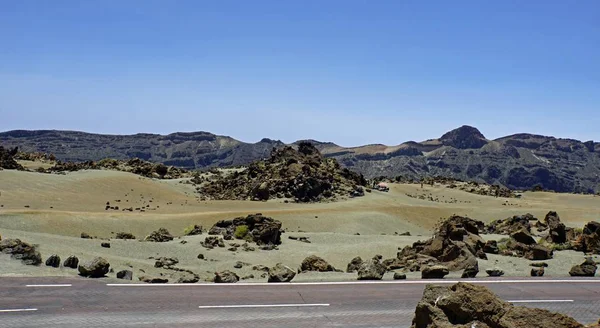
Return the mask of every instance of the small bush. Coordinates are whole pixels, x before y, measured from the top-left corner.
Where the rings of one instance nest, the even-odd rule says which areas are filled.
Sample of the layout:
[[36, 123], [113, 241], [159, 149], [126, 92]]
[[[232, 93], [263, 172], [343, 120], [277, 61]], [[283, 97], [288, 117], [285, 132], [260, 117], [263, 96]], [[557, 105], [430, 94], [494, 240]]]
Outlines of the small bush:
[[238, 239], [243, 239], [248, 235], [249, 231], [248, 226], [244, 225], [241, 225], [237, 227], [234, 233], [235, 238]]

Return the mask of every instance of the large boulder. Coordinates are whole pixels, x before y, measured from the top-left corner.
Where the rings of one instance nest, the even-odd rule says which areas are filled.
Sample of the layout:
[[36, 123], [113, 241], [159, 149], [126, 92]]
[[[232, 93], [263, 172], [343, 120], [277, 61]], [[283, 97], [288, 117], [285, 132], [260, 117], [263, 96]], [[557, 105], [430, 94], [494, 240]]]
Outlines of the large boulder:
[[[223, 235], [225, 239], [233, 239], [234, 237], [244, 239], [248, 238], [260, 245], [277, 245], [281, 244], [281, 222], [265, 216], [259, 213], [244, 217], [240, 217], [229, 220], [223, 220], [219, 221], [209, 230], [209, 234], [214, 235]], [[239, 231], [245, 231], [244, 236], [240, 236]], [[241, 226], [245, 226], [244, 230], [239, 230]], [[238, 234], [235, 233], [237, 229]]]
[[485, 244], [483, 250], [485, 253], [494, 254], [499, 254], [499, 249], [496, 240], [487, 240]]
[[79, 264], [79, 259], [75, 256], [70, 256], [64, 261], [63, 265], [64, 267], [73, 269], [77, 269]]
[[215, 273], [214, 282], [217, 283], [237, 283], [239, 280], [239, 276], [235, 273], [228, 270], [223, 271]]
[[477, 262], [476, 264], [466, 267], [463, 272], [461, 276], [461, 278], [475, 278], [476, 276], [479, 272], [479, 267]]
[[52, 255], [45, 261], [46, 266], [57, 268], [60, 266], [60, 262], [61, 262], [60, 256], [59, 256], [55, 254], [53, 255]]
[[596, 271], [597, 269], [597, 265], [593, 260], [592, 258], [586, 258], [586, 259], [582, 264], [573, 266], [569, 272], [570, 277], [571, 276], [582, 276], [591, 277], [595, 276]]
[[381, 280], [386, 271], [386, 268], [378, 259], [374, 258], [373, 259], [365, 261], [361, 264], [358, 270], [358, 280]]
[[521, 307], [517, 307], [500, 299], [484, 286], [470, 284], [462, 282], [449, 287], [441, 286], [427, 285], [423, 293], [423, 297], [416, 307], [415, 315], [411, 328], [448, 328], [452, 327], [505, 328], [544, 328], [548, 327], [559, 328], [584, 328], [572, 318], [545, 310]]
[[28, 265], [39, 265], [42, 263], [42, 259], [41, 255], [37, 250], [35, 246], [28, 243], [24, 242], [19, 239], [6, 239], [0, 241], [0, 252], [7, 254], [11, 254], [11, 258], [21, 260], [23, 264]]
[[122, 270], [116, 273], [116, 278], [126, 280], [132, 280], [133, 274], [133, 272], [129, 270]]
[[336, 271], [336, 269], [325, 260], [315, 255], [310, 255], [312, 256], [307, 257], [302, 261], [300, 269], [301, 272], [314, 271], [321, 272]]
[[352, 259], [350, 263], [348, 263], [346, 272], [349, 273], [350, 273], [358, 271], [359, 268], [363, 261], [361, 257], [356, 257]]
[[551, 210], [545, 217], [544, 221], [549, 228], [549, 233], [546, 239], [549, 243], [550, 242], [557, 244], [561, 244], [567, 242], [567, 236], [566, 229], [565, 225], [561, 222], [559, 217], [557, 213]]
[[274, 267], [268, 269], [268, 282], [273, 283], [289, 282], [295, 277], [296, 273], [290, 268], [278, 262]]
[[94, 278], [104, 277], [109, 271], [110, 266], [109, 262], [105, 259], [101, 257], [97, 257], [83, 264], [80, 264], [78, 268], [80, 275], [85, 277]]
[[174, 237], [170, 234], [168, 230], [164, 228], [159, 228], [159, 229], [153, 232], [145, 238], [145, 241], [154, 242], [165, 242], [172, 241]]
[[515, 232], [511, 234], [511, 238], [512, 238], [518, 242], [527, 245], [531, 245], [536, 244], [536, 242], [532, 235], [527, 230], [523, 229], [520, 230]]
[[424, 279], [440, 279], [445, 278], [443, 277], [450, 273], [449, 272], [448, 268], [442, 265], [436, 265], [432, 266], [429, 266], [422, 268], [421, 274], [421, 278]]
[[584, 226], [582, 234], [576, 237], [576, 240], [572, 242], [574, 250], [581, 251], [587, 253], [600, 254], [600, 223], [595, 221], [591, 221]]

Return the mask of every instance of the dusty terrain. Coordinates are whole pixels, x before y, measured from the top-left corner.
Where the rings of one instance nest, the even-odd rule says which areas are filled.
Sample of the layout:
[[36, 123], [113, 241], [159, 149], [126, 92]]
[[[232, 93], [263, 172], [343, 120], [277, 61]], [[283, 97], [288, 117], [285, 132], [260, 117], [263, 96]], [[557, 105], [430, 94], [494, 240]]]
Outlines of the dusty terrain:
[[[296, 269], [305, 257], [312, 254], [321, 256], [337, 268], [345, 270], [347, 264], [355, 255], [366, 259], [380, 253], [385, 258], [394, 257], [399, 248], [430, 237], [432, 229], [438, 220], [454, 214], [463, 215], [486, 222], [528, 212], [541, 219], [550, 210], [557, 211], [565, 225], [580, 228], [590, 220], [600, 220], [600, 196], [532, 192], [524, 192], [521, 198], [500, 198], [478, 195], [437, 185], [390, 184], [390, 192], [373, 191], [365, 196], [328, 203], [298, 204], [275, 199], [264, 202], [240, 201], [199, 201], [193, 185], [181, 180], [156, 180], [118, 171], [79, 171], [61, 175], [5, 170], [0, 173], [0, 233], [3, 238], [20, 238], [37, 246], [44, 260], [52, 254], [59, 254], [63, 260], [70, 255], [77, 255], [82, 262], [99, 255], [105, 257], [116, 271], [127, 269], [134, 271], [134, 281], [144, 271], [152, 276], [173, 274], [168, 270], [154, 268], [154, 257], [178, 257], [178, 266], [198, 273], [202, 279], [211, 279], [215, 271], [232, 270], [241, 277], [252, 274], [256, 277], [247, 281], [266, 281], [261, 272], [252, 270], [253, 265], [273, 265], [279, 262]], [[201, 225], [208, 229], [219, 220], [243, 216], [252, 213], [262, 213], [282, 222], [285, 233], [279, 249], [270, 251], [232, 252], [224, 248], [206, 249], [199, 244], [207, 235], [181, 237], [185, 228], [193, 224]], [[0, 275], [76, 275], [77, 269], [26, 266], [1, 254]], [[485, 276], [484, 269], [499, 266], [509, 275], [518, 276], [529, 275], [528, 259], [489, 255], [488, 261], [480, 260], [481, 276]], [[584, 254], [572, 251], [562, 251], [549, 261], [545, 276], [566, 276], [571, 266], [582, 262]], [[304, 273], [296, 276], [294, 281], [319, 280], [355, 280], [357, 274], [335, 273]], [[172, 242], [162, 243], [140, 242], [147, 234], [161, 227], [168, 229], [176, 238]], [[138, 240], [114, 240], [114, 232], [132, 232]], [[308, 236], [311, 244], [290, 240], [287, 236]], [[110, 239], [111, 248], [101, 248], [101, 239]], [[232, 268], [236, 261], [250, 263], [241, 269]], [[99, 239], [80, 239], [82, 231]], [[108, 201], [112, 207], [119, 206], [119, 210], [105, 210]], [[131, 212], [121, 210], [129, 207], [144, 209]], [[427, 195], [425, 200], [407, 195]], [[409, 273], [407, 277], [418, 278], [419, 273]], [[498, 238], [502, 236], [483, 235], [484, 238]], [[460, 272], [452, 272], [449, 277], [460, 276]], [[409, 231], [411, 236], [395, 235]], [[202, 252], [207, 260], [196, 258]], [[387, 273], [384, 279], [391, 279], [392, 273]]]

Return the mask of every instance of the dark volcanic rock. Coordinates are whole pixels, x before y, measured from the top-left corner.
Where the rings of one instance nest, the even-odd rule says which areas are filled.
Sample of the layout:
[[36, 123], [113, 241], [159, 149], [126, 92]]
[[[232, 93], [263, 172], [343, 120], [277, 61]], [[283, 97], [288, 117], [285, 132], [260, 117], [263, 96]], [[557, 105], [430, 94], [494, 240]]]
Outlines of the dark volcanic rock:
[[279, 263], [273, 267], [268, 269], [268, 282], [272, 282], [274, 283], [281, 282], [289, 282], [295, 277], [296, 273], [290, 268]]
[[239, 280], [239, 276], [233, 272], [227, 270], [222, 272], [217, 272], [215, 273], [214, 282], [217, 283], [237, 283]]
[[314, 271], [321, 272], [336, 271], [336, 269], [325, 260], [315, 255], [310, 256], [305, 258], [302, 262], [300, 268], [300, 272]]
[[217, 247], [219, 247], [224, 248], [225, 246], [223, 239], [215, 236], [207, 236], [203, 242], [201, 243], [203, 247], [210, 249]]
[[540, 268], [532, 268], [531, 271], [530, 275], [533, 277], [542, 277], [544, 275], [545, 271], [546, 270], [542, 267], [538, 267]]
[[61, 262], [60, 256], [59, 256], [55, 254], [53, 255], [52, 255], [45, 261], [46, 266], [57, 268], [60, 266], [60, 262]]
[[406, 278], [406, 274], [402, 273], [395, 272], [393, 276], [393, 279], [396, 280], [405, 280]]
[[461, 276], [461, 278], [475, 278], [476, 276], [479, 272], [479, 267], [477, 261], [476, 263], [465, 268]]
[[[217, 222], [209, 231], [210, 235], [220, 234], [227, 238], [232, 239], [235, 237], [248, 238], [260, 245], [277, 245], [281, 244], [281, 222], [259, 214], [255, 214], [244, 217], [240, 217], [230, 220], [222, 220]], [[246, 232], [245, 236], [236, 236], [236, 230], [243, 228]]]
[[443, 135], [440, 139], [443, 145], [450, 146], [459, 149], [478, 149], [482, 147], [488, 143], [488, 142], [484, 136], [480, 131], [473, 127], [467, 126], [466, 125], [451, 131]]
[[505, 219], [495, 220], [486, 226], [486, 233], [493, 234], [502, 234], [509, 235], [521, 230], [526, 230], [527, 232], [531, 232], [531, 226], [530, 221], [534, 220], [536, 221], [538, 220], [529, 213], [524, 215], [517, 215]]
[[527, 245], [531, 245], [536, 244], [536, 242], [532, 235], [527, 231], [523, 229], [511, 234], [511, 238], [512, 238], [518, 242]]
[[79, 259], [75, 256], [70, 256], [64, 261], [63, 266], [65, 267], [73, 269], [77, 269], [79, 264]]
[[597, 267], [596, 263], [590, 258], [586, 258], [586, 259], [582, 264], [573, 266], [569, 272], [570, 276], [587, 276], [592, 277], [596, 274]]
[[545, 310], [515, 306], [500, 299], [485, 287], [461, 282], [450, 287], [442, 286], [427, 285], [423, 293], [423, 297], [416, 307], [415, 315], [411, 328], [479, 327], [484, 328], [540, 328], [544, 327], [561, 328], [584, 328], [584, 326], [578, 323], [572, 318]]
[[556, 212], [551, 211], [546, 215], [545, 219], [545, 223], [549, 228], [549, 234], [546, 240], [553, 243], [560, 244], [567, 242], [567, 236], [565, 224], [561, 223], [559, 216]]
[[448, 268], [442, 265], [436, 265], [432, 266], [426, 266], [422, 268], [421, 269], [421, 275], [422, 279], [440, 279], [445, 278], [443, 277], [450, 273], [449, 272]]
[[274, 149], [268, 159], [251, 163], [246, 170], [228, 175], [221, 175], [201, 187], [200, 193], [213, 199], [266, 200], [282, 195], [288, 198], [293, 198], [299, 202], [313, 202], [332, 198], [336, 195], [347, 195], [356, 192], [360, 194], [360, 190], [357, 186], [366, 185], [366, 181], [363, 176], [346, 169], [342, 169], [339, 163], [334, 159], [323, 157], [317, 149], [311, 143], [300, 143], [297, 150], [292, 147], [285, 147], [281, 149]]
[[358, 271], [359, 268], [363, 261], [361, 258], [362, 257], [356, 257], [352, 259], [350, 263], [348, 263], [346, 272], [348, 273], [352, 273], [353, 272]]
[[128, 280], [132, 280], [133, 276], [133, 272], [129, 270], [122, 270], [118, 272], [117, 271], [116, 277], [119, 279]]
[[166, 242], [174, 240], [173, 239], [173, 237], [166, 228], [159, 228], [158, 230], [153, 232], [145, 238], [145, 241], [154, 242]]
[[142, 282], [153, 284], [161, 284], [168, 283], [168, 279], [167, 278], [159, 277], [145, 276], [141, 276], [137, 278]]
[[42, 259], [41, 254], [37, 251], [35, 246], [22, 241], [18, 239], [6, 239], [0, 241], [0, 251], [6, 254], [10, 254], [13, 259], [21, 260], [23, 264], [28, 265], [39, 265], [42, 263]]
[[3, 148], [5, 147], [0, 146], [0, 170], [3, 169], [12, 169], [23, 170], [24, 168], [19, 164], [18, 164], [14, 158], [17, 154], [18, 152], [18, 148], [8, 149]]
[[575, 250], [580, 251], [587, 253], [600, 254], [600, 222], [591, 221], [584, 226], [582, 234], [572, 243]]
[[115, 237], [115, 239], [122, 239], [126, 240], [130, 239], [132, 240], [137, 238], [131, 233], [127, 232], [118, 232]]
[[78, 269], [81, 276], [93, 278], [97, 278], [105, 276], [109, 271], [110, 265], [107, 260], [101, 257], [97, 257], [92, 260], [83, 264], [79, 265]]
[[179, 263], [179, 260], [176, 258], [161, 257], [157, 259], [156, 260], [154, 266], [156, 268], [169, 268]]
[[499, 251], [496, 240], [487, 240], [485, 244], [483, 250], [486, 253], [494, 254], [498, 254], [499, 252]]
[[363, 261], [358, 270], [358, 280], [381, 280], [386, 271], [386, 267], [377, 259], [374, 259]]

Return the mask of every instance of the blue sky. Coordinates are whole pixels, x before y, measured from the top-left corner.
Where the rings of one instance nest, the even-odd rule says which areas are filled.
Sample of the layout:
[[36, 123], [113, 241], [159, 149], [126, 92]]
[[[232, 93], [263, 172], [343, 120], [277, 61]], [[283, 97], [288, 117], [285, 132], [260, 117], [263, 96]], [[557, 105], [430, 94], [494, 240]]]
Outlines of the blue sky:
[[306, 137], [348, 146], [373, 143], [393, 144], [436, 137], [464, 123], [478, 127], [489, 139], [524, 132], [599, 141], [600, 116], [600, 0], [524, 1], [257, 1], [25, 1], [0, 1], [0, 130], [25, 129], [64, 129], [117, 134], [144, 132], [208, 131], [254, 142], [266, 137], [289, 142]]

